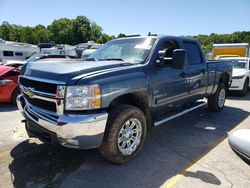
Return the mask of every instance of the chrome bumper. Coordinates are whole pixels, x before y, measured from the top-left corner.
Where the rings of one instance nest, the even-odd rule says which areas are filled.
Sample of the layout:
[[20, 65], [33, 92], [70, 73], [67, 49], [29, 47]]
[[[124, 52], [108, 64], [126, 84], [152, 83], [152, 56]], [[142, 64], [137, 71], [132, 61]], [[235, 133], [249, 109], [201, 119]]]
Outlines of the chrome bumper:
[[102, 143], [103, 138], [107, 120], [108, 114], [107, 112], [98, 113], [94, 114], [80, 115], [62, 115], [58, 116], [47, 111], [37, 108], [26, 102], [22, 95], [17, 96], [17, 104], [18, 108], [28, 122], [34, 123], [56, 134], [59, 142], [63, 146], [73, 148], [86, 149], [95, 148], [99, 147]]

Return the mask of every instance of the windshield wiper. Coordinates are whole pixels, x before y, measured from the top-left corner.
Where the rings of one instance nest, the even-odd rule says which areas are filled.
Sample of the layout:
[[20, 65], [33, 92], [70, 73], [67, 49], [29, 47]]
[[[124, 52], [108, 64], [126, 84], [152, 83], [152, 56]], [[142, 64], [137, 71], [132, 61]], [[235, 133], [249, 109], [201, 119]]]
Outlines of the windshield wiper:
[[99, 59], [99, 61], [125, 61], [123, 59], [119, 58], [106, 58], [102, 59]]

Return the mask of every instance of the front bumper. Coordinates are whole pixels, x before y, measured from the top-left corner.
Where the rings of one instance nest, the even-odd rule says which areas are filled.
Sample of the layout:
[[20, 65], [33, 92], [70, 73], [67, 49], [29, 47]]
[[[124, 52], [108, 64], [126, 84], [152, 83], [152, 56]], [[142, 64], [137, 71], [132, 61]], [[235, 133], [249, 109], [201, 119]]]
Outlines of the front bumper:
[[243, 78], [241, 79], [232, 79], [232, 82], [230, 86], [229, 90], [242, 90], [244, 86], [245, 79]]
[[[39, 127], [55, 134], [59, 143], [63, 146], [72, 148], [87, 149], [100, 147], [102, 143], [107, 120], [108, 114], [107, 112], [102, 112], [93, 114], [77, 115], [62, 115], [58, 116], [49, 112], [31, 105], [20, 95], [17, 98], [17, 104], [18, 108], [27, 121], [33, 126], [41, 126]], [[37, 139], [40, 137], [36, 135]]]

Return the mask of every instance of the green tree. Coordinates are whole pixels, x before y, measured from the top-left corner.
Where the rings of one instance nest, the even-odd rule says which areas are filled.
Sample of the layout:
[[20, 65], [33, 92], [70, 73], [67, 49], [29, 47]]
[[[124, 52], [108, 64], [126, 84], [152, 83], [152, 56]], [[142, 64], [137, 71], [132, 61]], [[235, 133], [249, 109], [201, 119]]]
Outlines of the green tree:
[[101, 38], [103, 34], [102, 33], [103, 30], [101, 26], [97, 25], [95, 22], [91, 22], [91, 33], [90, 40], [93, 41], [99, 41], [97, 40]]
[[34, 44], [35, 42], [33, 38], [33, 28], [31, 27], [25, 26], [27, 27], [23, 27], [22, 32], [21, 38], [21, 42], [23, 42], [27, 43]]
[[35, 44], [42, 42], [50, 42], [52, 38], [52, 34], [45, 26], [41, 25], [37, 25], [34, 29], [33, 35], [33, 39]]
[[22, 39], [24, 34], [23, 33], [23, 27], [22, 26], [14, 25], [13, 24], [14, 29], [13, 27], [13, 39], [14, 41], [23, 42]]
[[73, 26], [72, 30], [74, 35], [74, 44], [78, 44], [80, 43], [87, 42], [91, 37], [91, 26], [90, 22], [88, 18], [84, 16], [77, 16], [77, 18], [72, 20], [71, 21]]
[[5, 40], [11, 40], [9, 41], [13, 40], [13, 31], [14, 29], [12, 25], [5, 21], [4, 21], [1, 26], [0, 33], [1, 34], [1, 38], [3, 38]]
[[119, 38], [126, 37], [126, 35], [122, 33], [119, 33], [116, 38]]
[[115, 36], [110, 36], [104, 33], [105, 34], [101, 34], [103, 35], [96, 41], [99, 43], [103, 44], [113, 39], [115, 39]]
[[62, 19], [54, 20], [51, 25], [48, 26], [49, 31], [51, 32], [53, 41], [58, 44], [74, 44], [74, 39], [73, 26], [71, 20], [66, 18], [60, 18]]

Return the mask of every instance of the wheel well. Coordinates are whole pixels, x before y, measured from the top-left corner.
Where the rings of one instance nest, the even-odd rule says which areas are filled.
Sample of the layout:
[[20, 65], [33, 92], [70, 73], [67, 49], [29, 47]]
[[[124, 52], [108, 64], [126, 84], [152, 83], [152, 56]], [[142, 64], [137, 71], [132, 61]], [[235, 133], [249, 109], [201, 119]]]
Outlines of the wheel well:
[[126, 94], [118, 97], [112, 101], [108, 109], [109, 110], [119, 105], [126, 104], [134, 106], [139, 108], [144, 114], [146, 118], [147, 122], [148, 128], [151, 127], [152, 123], [151, 113], [150, 113], [148, 101], [147, 94], [146, 94], [142, 92], [135, 92], [137, 93]]
[[220, 76], [219, 83], [224, 83], [227, 89], [228, 87], [229, 89], [229, 75], [226, 73], [224, 73]]
[[13, 98], [17, 91], [18, 94], [20, 91], [19, 87], [18, 86], [12, 91], [11, 96], [11, 102], [13, 103], [17, 102], [15, 100], [17, 99]]

